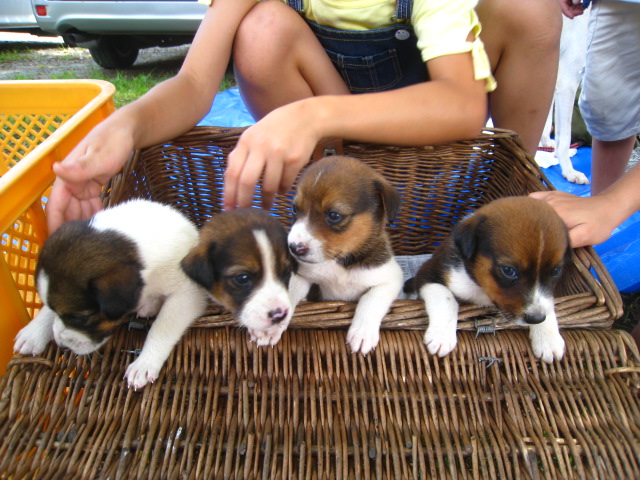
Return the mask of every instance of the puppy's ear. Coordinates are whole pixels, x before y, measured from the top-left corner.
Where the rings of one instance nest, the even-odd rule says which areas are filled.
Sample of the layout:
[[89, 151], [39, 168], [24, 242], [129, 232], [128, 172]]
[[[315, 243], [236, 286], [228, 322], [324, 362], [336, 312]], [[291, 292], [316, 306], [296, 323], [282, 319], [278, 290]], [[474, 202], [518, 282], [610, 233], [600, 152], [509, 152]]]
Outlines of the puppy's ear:
[[475, 214], [465, 218], [455, 226], [452, 233], [454, 245], [460, 253], [463, 259], [472, 259], [476, 254], [481, 226], [484, 222], [485, 216]]
[[393, 221], [400, 207], [400, 196], [396, 189], [386, 182], [383, 181], [375, 180], [374, 185], [380, 197], [384, 212], [389, 222]]
[[215, 242], [208, 245], [199, 245], [193, 249], [181, 262], [181, 266], [186, 275], [195, 282], [209, 290], [213, 288], [216, 279], [213, 259], [216, 247]]
[[143, 287], [143, 281], [140, 275], [140, 266], [136, 264], [125, 264], [119, 266], [102, 276], [91, 280], [90, 283], [90, 289], [99, 305], [101, 313], [111, 320], [116, 320], [128, 313], [136, 309]]

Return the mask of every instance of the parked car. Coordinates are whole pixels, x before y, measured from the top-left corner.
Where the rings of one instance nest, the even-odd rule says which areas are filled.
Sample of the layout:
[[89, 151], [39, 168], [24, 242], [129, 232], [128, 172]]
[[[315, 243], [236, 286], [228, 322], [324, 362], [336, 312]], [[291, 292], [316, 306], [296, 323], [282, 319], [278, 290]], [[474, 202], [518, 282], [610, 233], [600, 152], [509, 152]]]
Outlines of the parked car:
[[60, 35], [68, 46], [88, 47], [94, 61], [102, 67], [107, 69], [128, 68], [135, 62], [140, 49], [158, 46], [173, 46], [191, 43], [207, 7], [196, 0], [105, 0], [101, 1], [67, 0], [31, 0], [37, 23], [44, 32]]
[[31, 3], [27, 0], [3, 0], [0, 4], [0, 31], [33, 33], [38, 34], [40, 30], [32, 9]]

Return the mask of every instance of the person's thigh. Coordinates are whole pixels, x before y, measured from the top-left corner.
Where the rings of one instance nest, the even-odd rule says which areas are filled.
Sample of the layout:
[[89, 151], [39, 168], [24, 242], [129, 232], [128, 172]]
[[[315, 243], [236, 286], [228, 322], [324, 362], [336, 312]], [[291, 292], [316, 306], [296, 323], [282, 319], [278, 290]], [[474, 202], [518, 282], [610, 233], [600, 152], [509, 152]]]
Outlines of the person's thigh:
[[233, 57], [236, 79], [243, 99], [254, 118], [259, 119], [277, 107], [311, 96], [331, 94], [348, 94], [349, 90], [329, 58], [324, 49], [303, 18], [293, 9], [278, 0], [270, 0], [257, 4], [247, 15], [240, 26], [234, 42]]
[[562, 21], [558, 0], [480, 0], [476, 9], [482, 25], [481, 38], [485, 45], [494, 75], [498, 84], [497, 88], [490, 96], [490, 111], [495, 127], [511, 129], [518, 133], [528, 151], [534, 153], [541, 137], [551, 104], [556, 81], [559, 57], [559, 45]]
[[640, 130], [640, 4], [618, 1], [601, 0], [593, 3], [589, 26], [588, 50], [582, 90], [579, 102], [580, 109], [590, 134], [597, 139], [604, 141], [616, 141], [636, 135]]

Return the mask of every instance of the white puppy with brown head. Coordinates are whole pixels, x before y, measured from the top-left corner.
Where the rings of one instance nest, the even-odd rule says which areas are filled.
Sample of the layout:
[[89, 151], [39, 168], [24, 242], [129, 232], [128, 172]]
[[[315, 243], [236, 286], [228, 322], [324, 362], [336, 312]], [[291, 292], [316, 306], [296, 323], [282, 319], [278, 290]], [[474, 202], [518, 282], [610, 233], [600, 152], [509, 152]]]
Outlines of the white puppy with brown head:
[[320, 300], [359, 301], [346, 339], [354, 352], [368, 353], [378, 344], [380, 323], [402, 288], [402, 271], [395, 260], [386, 228], [387, 222], [392, 221], [399, 207], [399, 195], [381, 174], [356, 159], [342, 156], [324, 157], [311, 165], [301, 175], [292, 208], [295, 222], [288, 236], [289, 248], [298, 262], [298, 273], [292, 278], [290, 289], [294, 304], [305, 298], [314, 284], [319, 287]]
[[135, 315], [142, 317], [157, 316], [152, 323], [140, 355], [127, 368], [126, 375], [129, 385], [137, 389], [156, 379], [171, 351], [193, 320], [203, 313], [206, 303], [206, 292], [188, 278], [180, 267], [180, 261], [198, 241], [197, 227], [172, 207], [145, 200], [133, 200], [97, 213], [91, 220], [66, 222], [48, 238], [41, 251], [36, 272], [38, 293], [44, 305], [39, 313], [17, 336], [14, 349], [19, 353], [36, 355], [41, 353], [53, 338], [60, 347], [68, 348], [77, 354], [89, 354], [103, 345], [118, 327]]
[[458, 300], [478, 305], [495, 306], [508, 317], [523, 325], [528, 326], [534, 354], [546, 362], [562, 359], [565, 343], [560, 333], [554, 308], [553, 290], [570, 255], [569, 235], [566, 226], [553, 209], [544, 202], [527, 197], [508, 197], [491, 202], [465, 218], [455, 226], [450, 236], [437, 248], [432, 257], [421, 267], [416, 276], [405, 283], [406, 293], [418, 292], [424, 301], [429, 322], [424, 341], [430, 353], [444, 356], [451, 352], [457, 344], [456, 331], [458, 316]]
[[294, 310], [289, 297], [288, 286], [295, 265], [287, 247], [287, 233], [280, 221], [261, 209], [246, 208], [221, 213], [214, 216], [202, 227], [199, 242], [181, 263], [188, 276], [207, 290], [211, 298], [232, 312], [240, 324], [247, 328], [251, 337], [259, 346], [276, 344], [288, 326]]

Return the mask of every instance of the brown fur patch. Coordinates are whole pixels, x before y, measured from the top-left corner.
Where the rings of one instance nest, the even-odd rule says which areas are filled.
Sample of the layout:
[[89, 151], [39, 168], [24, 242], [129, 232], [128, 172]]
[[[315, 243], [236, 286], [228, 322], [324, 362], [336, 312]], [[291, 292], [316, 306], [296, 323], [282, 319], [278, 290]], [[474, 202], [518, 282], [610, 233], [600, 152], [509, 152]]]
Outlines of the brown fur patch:
[[[475, 255], [466, 262], [473, 277], [493, 302], [508, 313], [519, 316], [527, 305], [528, 296], [536, 284], [543, 288], [552, 289], [558, 279], [553, 274], [554, 268], [562, 266], [568, 254], [569, 245], [567, 228], [551, 206], [545, 203], [528, 197], [510, 197], [494, 201], [481, 208], [471, 217], [465, 221], [475, 236]], [[517, 271], [518, 279], [512, 282], [504, 276], [500, 269], [504, 267], [512, 267]]]
[[261, 210], [253, 208], [248, 208], [221, 213], [213, 217], [202, 227], [198, 245], [182, 260], [182, 266], [186, 274], [195, 281], [209, 290], [210, 295], [219, 303], [230, 311], [235, 312], [241, 307], [252, 290], [244, 290], [234, 283], [234, 278], [240, 275], [247, 275], [257, 286], [262, 280], [265, 269], [274, 267], [263, 265], [263, 260], [254, 232], [264, 231], [272, 247], [275, 265], [275, 276], [281, 278], [284, 284], [288, 284], [288, 276], [291, 272], [292, 262], [287, 245], [285, 229], [276, 218]]
[[[383, 261], [387, 260], [391, 251], [387, 233], [385, 227], [387, 219], [394, 216], [399, 204], [399, 196], [382, 175], [362, 162], [350, 157], [333, 156], [321, 159], [308, 167], [304, 172], [298, 184], [296, 197], [294, 201], [300, 218], [307, 217], [312, 235], [322, 243], [325, 255], [330, 258], [342, 258], [348, 256], [354, 256], [360, 258], [377, 257], [381, 252], [386, 255]], [[334, 224], [328, 222], [327, 217], [330, 212], [335, 212], [343, 216], [343, 220]]]

